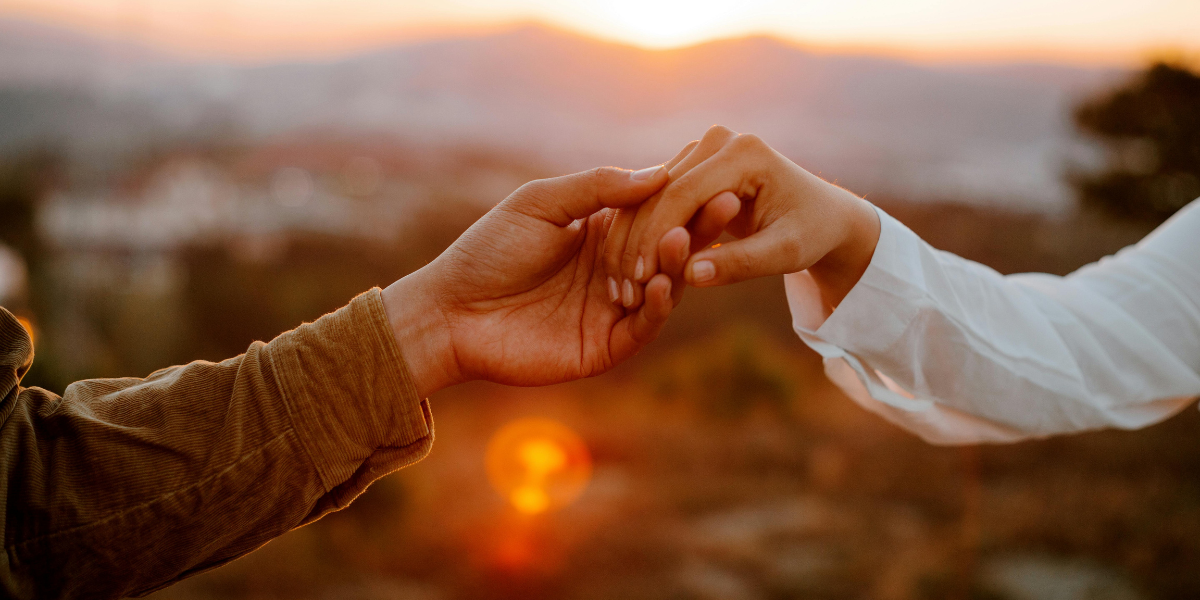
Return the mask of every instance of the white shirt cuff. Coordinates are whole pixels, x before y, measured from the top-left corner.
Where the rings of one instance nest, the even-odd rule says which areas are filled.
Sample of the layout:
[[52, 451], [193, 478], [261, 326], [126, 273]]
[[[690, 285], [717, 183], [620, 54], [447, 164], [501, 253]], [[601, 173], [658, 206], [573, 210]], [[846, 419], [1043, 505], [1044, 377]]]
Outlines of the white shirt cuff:
[[915, 396], [894, 382], [892, 378], [864, 363], [856, 354], [883, 353], [897, 343], [928, 301], [919, 283], [924, 276], [921, 270], [921, 240], [913, 232], [876, 206], [881, 225], [880, 237], [868, 269], [833, 312], [823, 303], [818, 286], [807, 271], [785, 275], [785, 287], [795, 331], [804, 342], [823, 357], [826, 375], [856, 403], [891, 422], [915, 433], [930, 443], [957, 444], [985, 441], [1006, 442], [1029, 437], [1022, 432]]

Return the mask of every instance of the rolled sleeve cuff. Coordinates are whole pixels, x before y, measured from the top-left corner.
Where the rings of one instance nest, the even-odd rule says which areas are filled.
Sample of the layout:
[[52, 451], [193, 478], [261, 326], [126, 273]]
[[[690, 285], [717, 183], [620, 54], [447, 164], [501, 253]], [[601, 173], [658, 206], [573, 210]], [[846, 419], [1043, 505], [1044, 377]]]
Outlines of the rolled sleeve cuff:
[[343, 506], [376, 478], [426, 457], [433, 442], [433, 423], [428, 403], [420, 398], [390, 327], [378, 287], [356, 297], [346, 307], [281, 335], [267, 345], [267, 352], [294, 425], [328, 493], [335, 492], [334, 504]]

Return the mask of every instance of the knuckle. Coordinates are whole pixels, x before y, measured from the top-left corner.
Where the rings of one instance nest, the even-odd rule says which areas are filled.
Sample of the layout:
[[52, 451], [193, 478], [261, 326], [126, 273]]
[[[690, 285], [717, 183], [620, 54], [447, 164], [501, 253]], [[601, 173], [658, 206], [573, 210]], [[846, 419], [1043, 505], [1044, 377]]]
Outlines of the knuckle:
[[747, 273], [752, 267], [754, 262], [749, 254], [744, 252], [738, 252], [732, 254], [729, 258], [730, 265], [736, 273]]
[[609, 167], [593, 167], [583, 172], [581, 178], [586, 185], [593, 190], [599, 191], [603, 189], [613, 169]]
[[549, 196], [554, 185], [553, 179], [537, 179], [528, 182], [520, 186], [512, 195], [515, 197], [525, 197], [537, 200]]
[[761, 138], [754, 134], [747, 133], [736, 136], [731, 143], [737, 150], [748, 152], [756, 152], [760, 151], [766, 147], [765, 143]]
[[708, 140], [719, 141], [727, 139], [737, 134], [734, 131], [722, 125], [717, 124], [710, 127], [706, 132], [701, 142]]
[[500, 207], [507, 210], [515, 210], [519, 212], [528, 212], [532, 210], [536, 211], [545, 206], [553, 196], [553, 181], [546, 179], [540, 179], [527, 182], [516, 190], [502, 203]]

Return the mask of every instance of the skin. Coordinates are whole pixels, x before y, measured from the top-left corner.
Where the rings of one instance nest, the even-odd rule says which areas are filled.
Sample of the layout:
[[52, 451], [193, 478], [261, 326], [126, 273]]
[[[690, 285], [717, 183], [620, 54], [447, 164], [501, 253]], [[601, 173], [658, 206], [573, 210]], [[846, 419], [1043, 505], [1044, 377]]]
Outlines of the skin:
[[[604, 242], [619, 209], [635, 207], [651, 197], [668, 182], [666, 166], [632, 172], [611, 167], [527, 183], [486, 214], [433, 262], [387, 287], [382, 295], [389, 322], [422, 397], [449, 386], [475, 378], [522, 386], [545, 385], [597, 375], [635, 354], [658, 334], [679, 297], [685, 261], [691, 238], [687, 231], [656, 241], [655, 265], [665, 272], [645, 278], [639, 308], [627, 309], [611, 302], [602, 256]], [[703, 222], [698, 229], [716, 236], [727, 221]]]
[[[631, 277], [621, 276], [620, 262], [621, 252], [625, 247], [636, 216], [646, 210], [651, 210], [661, 200], [661, 192], [655, 194], [641, 206], [619, 210], [605, 244], [605, 267], [610, 276], [609, 289], [618, 293], [610, 294], [612, 301], [628, 308], [635, 308], [642, 303], [644, 296], [640, 281]], [[728, 193], [719, 195], [703, 206], [687, 228], [681, 228], [662, 238], [669, 250], [664, 256], [676, 256], [675, 251], [682, 246], [688, 246], [688, 255], [712, 243], [740, 210], [740, 202], [734, 194]], [[694, 167], [707, 155], [715, 151], [712, 146], [716, 140], [696, 140], [685, 146], [678, 154], [664, 165], [668, 169], [668, 180], [674, 180]], [[682, 262], [677, 270], [660, 267], [661, 271], [671, 276], [677, 284], [683, 284]], [[682, 285], [677, 285], [676, 297], [684, 291]], [[630, 266], [636, 270], [636, 256]]]
[[715, 247], [695, 250], [685, 264], [684, 280], [691, 285], [702, 287], [724, 285], [753, 278], [808, 270], [828, 307], [835, 308], [858, 281], [869, 265], [879, 238], [880, 225], [877, 213], [867, 201], [806, 171], [777, 152], [756, 136], [738, 133], [716, 125], [700, 140], [685, 148], [686, 155], [670, 171], [670, 183], [641, 206], [633, 217], [615, 221], [604, 256], [606, 268], [612, 275], [637, 287], [653, 279], [660, 270], [657, 248], [665, 236], [677, 235], [678, 228], [695, 227], [698, 215], [719, 198], [730, 193], [738, 200], [739, 210], [724, 229], [738, 239]]

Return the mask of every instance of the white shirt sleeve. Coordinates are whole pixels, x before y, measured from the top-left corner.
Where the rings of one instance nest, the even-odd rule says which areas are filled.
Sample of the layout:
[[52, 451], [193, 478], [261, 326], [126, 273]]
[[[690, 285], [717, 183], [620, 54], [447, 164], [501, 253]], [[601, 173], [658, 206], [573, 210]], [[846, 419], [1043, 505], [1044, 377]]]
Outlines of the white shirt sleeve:
[[784, 276], [795, 332], [824, 358], [827, 376], [859, 404], [932, 443], [1003, 442], [1106, 427], [1137, 428], [1161, 421], [1187, 407], [1200, 393], [1200, 201], [1194, 201], [1141, 242], [1064, 277], [1041, 274], [1001, 275], [988, 267], [933, 248], [880, 209], [881, 234], [870, 267], [832, 314], [823, 306], [816, 286], [807, 271]]

